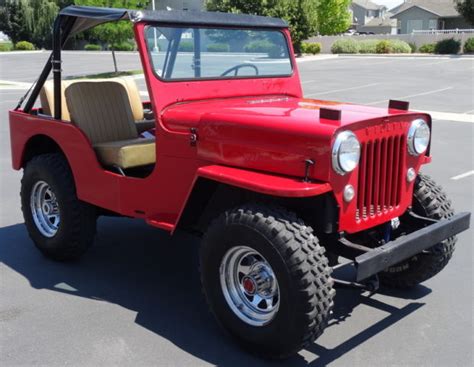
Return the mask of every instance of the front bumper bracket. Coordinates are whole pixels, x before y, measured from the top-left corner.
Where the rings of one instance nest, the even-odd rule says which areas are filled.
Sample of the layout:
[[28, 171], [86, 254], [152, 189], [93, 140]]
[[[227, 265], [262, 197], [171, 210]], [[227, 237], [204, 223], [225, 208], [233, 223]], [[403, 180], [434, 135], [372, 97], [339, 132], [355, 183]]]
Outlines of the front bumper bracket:
[[470, 225], [470, 213], [463, 212], [446, 219], [443, 219], [409, 234], [398, 238], [379, 247], [373, 249], [355, 258], [354, 263], [356, 270], [356, 281], [358, 282], [365, 279], [386, 269], [391, 266], [406, 260], [448, 238], [468, 229]]

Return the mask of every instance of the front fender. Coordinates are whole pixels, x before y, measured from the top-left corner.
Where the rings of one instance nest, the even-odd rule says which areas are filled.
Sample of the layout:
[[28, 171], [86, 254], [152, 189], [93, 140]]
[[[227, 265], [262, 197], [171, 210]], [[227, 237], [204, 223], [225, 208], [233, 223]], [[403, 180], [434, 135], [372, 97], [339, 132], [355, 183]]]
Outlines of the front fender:
[[217, 165], [200, 167], [197, 171], [197, 178], [201, 177], [263, 194], [280, 197], [297, 198], [317, 196], [333, 190], [329, 183], [315, 182], [305, 182], [299, 178], [282, 176], [236, 168]]
[[[216, 165], [211, 165], [198, 168], [192, 185], [177, 219], [173, 232], [178, 226], [186, 211], [186, 218], [191, 213], [201, 213], [202, 205], [210, 200], [209, 194], [198, 184], [204, 182], [221, 184], [269, 196], [284, 198], [295, 198], [314, 197], [332, 191], [332, 187], [328, 183], [314, 182], [305, 182], [300, 179], [286, 176], [280, 176], [268, 173], [252, 171], [238, 168]], [[195, 198], [204, 195], [199, 201], [199, 204], [196, 204]]]

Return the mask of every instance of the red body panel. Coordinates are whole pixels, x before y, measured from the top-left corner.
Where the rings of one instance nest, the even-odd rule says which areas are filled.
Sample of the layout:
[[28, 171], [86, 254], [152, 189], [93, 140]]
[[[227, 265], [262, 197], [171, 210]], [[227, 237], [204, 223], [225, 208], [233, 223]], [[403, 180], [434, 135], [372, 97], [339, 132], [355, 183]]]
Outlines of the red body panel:
[[[377, 159], [375, 179], [386, 176], [387, 168], [396, 164], [398, 171], [396, 194], [396, 205], [363, 219], [359, 212], [364, 205], [383, 203], [395, 190], [386, 182], [378, 182], [364, 174], [363, 179], [361, 166], [350, 174], [343, 176], [336, 174], [331, 167], [331, 147], [336, 134], [341, 130], [350, 129], [356, 134], [363, 145], [375, 136], [390, 142], [394, 133], [406, 135], [409, 123], [421, 115], [401, 111], [303, 99], [296, 63], [293, 58], [294, 73], [291, 77], [178, 82], [164, 82], [155, 77], [148, 59], [142, 32], [144, 25], [139, 23], [134, 27], [153, 109], [157, 118], [156, 167], [150, 176], [142, 179], [121, 176], [105, 170], [99, 164], [87, 137], [72, 124], [18, 112], [10, 112], [10, 121], [13, 167], [19, 170], [22, 166], [25, 146], [33, 136], [42, 135], [52, 138], [63, 150], [73, 171], [78, 197], [82, 200], [126, 216], [144, 218], [149, 224], [171, 231], [175, 228], [196, 180], [201, 177], [270, 195], [285, 197], [301, 197], [314, 196], [333, 191], [340, 208], [339, 230], [353, 233], [383, 223], [403, 213], [411, 203], [413, 186], [404, 179], [408, 167], [418, 169], [427, 157], [412, 157], [406, 153], [406, 144], [398, 149], [404, 152], [395, 163], [389, 153], [366, 155], [367, 159]], [[370, 200], [361, 199], [361, 193], [348, 205], [342, 200], [342, 189], [349, 183], [356, 187], [375, 183], [374, 191], [364, 192]], [[342, 110], [342, 121], [319, 119], [320, 107]], [[316, 162], [308, 173], [313, 182], [303, 182], [305, 167], [304, 161], [309, 158]], [[196, 145], [190, 143], [190, 128], [197, 129], [198, 140]], [[389, 151], [381, 142], [380, 148]]]

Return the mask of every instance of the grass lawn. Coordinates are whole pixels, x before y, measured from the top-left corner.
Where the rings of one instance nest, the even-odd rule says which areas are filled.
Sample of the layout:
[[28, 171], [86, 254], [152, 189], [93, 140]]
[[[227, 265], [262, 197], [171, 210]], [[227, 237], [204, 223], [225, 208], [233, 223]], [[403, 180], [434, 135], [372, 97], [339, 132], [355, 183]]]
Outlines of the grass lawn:
[[11, 51], [13, 48], [13, 44], [10, 42], [0, 42], [0, 52], [2, 52]]
[[143, 74], [143, 70], [130, 70], [128, 71], [110, 72], [103, 73], [93, 74], [78, 76], [74, 76], [66, 78], [67, 79], [95, 79], [112, 78], [116, 77], [129, 76]]

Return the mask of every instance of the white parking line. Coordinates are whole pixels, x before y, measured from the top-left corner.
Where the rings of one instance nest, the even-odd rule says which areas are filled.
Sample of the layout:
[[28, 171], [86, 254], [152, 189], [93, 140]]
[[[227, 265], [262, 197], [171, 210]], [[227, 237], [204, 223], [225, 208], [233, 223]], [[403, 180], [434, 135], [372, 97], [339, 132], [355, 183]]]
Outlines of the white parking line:
[[305, 97], [309, 97], [316, 96], [324, 95], [334, 93], [340, 92], [353, 90], [366, 88], [378, 85], [381, 83], [372, 83], [370, 84], [353, 87], [346, 88], [328, 91], [321, 92], [315, 93], [306, 94]]
[[474, 175], [474, 170], [470, 170], [472, 171], [469, 171], [459, 175], [451, 177], [450, 179], [453, 180], [459, 180], [467, 177], [470, 176]]
[[421, 111], [419, 110], [414, 112], [418, 112], [430, 114], [433, 120], [449, 121], [462, 122], [474, 123], [474, 115], [463, 113], [438, 112], [436, 111]]
[[[438, 93], [452, 89], [453, 89], [452, 85], [451, 87], [441, 88], [443, 89], [434, 90], [426, 92], [409, 95], [393, 98], [396, 100], [400, 100], [409, 98], [413, 98], [415, 97], [428, 95]], [[387, 101], [385, 98], [384, 100], [374, 101], [375, 102], [366, 103], [366, 105], [372, 105], [382, 103], [387, 103]]]

